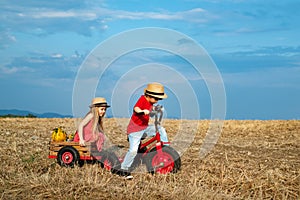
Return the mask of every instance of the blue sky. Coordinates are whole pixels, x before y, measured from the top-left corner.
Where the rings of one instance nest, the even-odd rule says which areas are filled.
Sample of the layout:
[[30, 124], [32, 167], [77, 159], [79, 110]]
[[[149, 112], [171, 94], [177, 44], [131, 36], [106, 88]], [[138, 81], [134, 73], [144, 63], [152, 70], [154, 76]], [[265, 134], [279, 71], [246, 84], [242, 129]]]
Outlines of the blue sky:
[[[300, 26], [299, 1], [295, 0], [280, 1], [236, 0], [211, 0], [153, 1], [149, 2], [105, 0], [85, 1], [29, 1], [1, 0], [0, 5], [1, 14], [0, 19], [0, 109], [22, 109], [39, 113], [54, 112], [65, 114], [73, 114], [73, 99], [74, 85], [84, 61], [98, 45], [120, 33], [137, 28], [156, 27], [177, 31], [191, 38], [204, 48], [220, 72], [226, 93], [226, 119], [300, 119], [300, 113]], [[168, 75], [170, 83], [167, 87], [170, 98], [163, 101], [169, 117], [181, 117], [184, 110], [194, 109], [180, 100], [185, 97], [176, 86], [181, 87], [175, 80], [181, 77], [190, 84], [199, 106], [199, 118], [207, 119], [211, 118], [212, 106], [211, 94], [207, 88], [207, 82], [183, 59], [170, 53], [157, 50], [142, 49], [122, 56], [113, 62], [98, 82], [97, 89], [93, 94], [86, 94], [88, 100], [95, 96], [104, 96], [111, 102], [113, 107], [122, 109], [124, 103], [125, 112], [114, 114], [118, 116], [129, 116], [130, 108], [145, 86], [140, 82], [144, 79], [139, 75], [139, 82], [131, 82], [134, 78], [127, 73], [135, 69], [137, 74], [143, 72], [147, 74], [153, 69], [156, 74]], [[121, 87], [133, 89], [125, 100]], [[82, 101], [82, 115], [87, 111], [89, 102]], [[174, 74], [157, 73], [163, 67]], [[112, 49], [121, 48], [120, 44], [111, 47]], [[150, 63], [156, 63], [151, 69]], [[157, 81], [164, 78], [157, 76]]]

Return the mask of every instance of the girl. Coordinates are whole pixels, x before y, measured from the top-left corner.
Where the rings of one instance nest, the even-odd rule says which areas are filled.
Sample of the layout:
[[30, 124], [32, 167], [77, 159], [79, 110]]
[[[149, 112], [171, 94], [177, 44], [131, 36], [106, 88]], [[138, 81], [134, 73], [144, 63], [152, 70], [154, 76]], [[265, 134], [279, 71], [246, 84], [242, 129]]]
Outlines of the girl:
[[102, 120], [105, 115], [106, 111], [107, 108], [110, 107], [107, 103], [105, 98], [101, 97], [97, 97], [92, 100], [92, 102], [90, 106], [90, 110], [86, 115], [82, 121], [80, 123], [78, 129], [75, 134], [74, 139], [73, 141], [78, 142], [81, 146], [85, 146], [85, 142], [95, 142], [97, 147], [98, 151], [101, 151], [105, 138], [104, 134], [103, 133], [103, 120]]

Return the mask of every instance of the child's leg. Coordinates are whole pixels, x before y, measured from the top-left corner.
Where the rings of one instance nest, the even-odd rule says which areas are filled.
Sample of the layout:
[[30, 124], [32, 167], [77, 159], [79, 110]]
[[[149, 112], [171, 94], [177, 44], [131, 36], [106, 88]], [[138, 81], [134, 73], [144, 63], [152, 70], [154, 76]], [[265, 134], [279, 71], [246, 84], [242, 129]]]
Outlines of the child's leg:
[[[161, 127], [163, 126], [158, 126], [158, 130], [160, 134], [161, 141], [165, 142], [169, 142], [168, 141], [167, 132], [166, 134], [165, 128]], [[152, 125], [149, 125], [145, 131], [146, 134], [147, 132], [147, 136], [152, 137], [150, 136], [155, 136], [156, 133], [155, 126], [151, 124]]]
[[149, 124], [145, 131], [145, 133], [146, 133], [148, 137], [152, 137], [155, 136], [156, 132], [155, 127], [152, 123], [150, 126]]
[[138, 150], [139, 144], [142, 136], [144, 132], [145, 131], [138, 131], [140, 132], [135, 132], [128, 135], [129, 143], [129, 149], [125, 156], [124, 160], [121, 165], [121, 169], [126, 170], [128, 170], [133, 162]]
[[159, 134], [160, 132], [160, 137], [162, 142], [168, 142], [168, 139], [167, 134], [164, 127], [159, 126], [158, 128]]

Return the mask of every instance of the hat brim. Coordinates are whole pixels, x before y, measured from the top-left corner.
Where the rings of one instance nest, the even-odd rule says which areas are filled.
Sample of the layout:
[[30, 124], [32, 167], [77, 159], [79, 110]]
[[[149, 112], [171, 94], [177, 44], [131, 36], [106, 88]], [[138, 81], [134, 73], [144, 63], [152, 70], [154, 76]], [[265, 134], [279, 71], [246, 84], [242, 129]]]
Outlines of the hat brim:
[[112, 107], [106, 103], [97, 103], [89, 106], [92, 107], [107, 107], [105, 108]]
[[144, 90], [144, 94], [148, 95], [149, 96], [161, 99], [166, 99], [168, 97], [165, 93], [161, 94], [160, 94], [153, 92], [147, 91], [146, 87]]

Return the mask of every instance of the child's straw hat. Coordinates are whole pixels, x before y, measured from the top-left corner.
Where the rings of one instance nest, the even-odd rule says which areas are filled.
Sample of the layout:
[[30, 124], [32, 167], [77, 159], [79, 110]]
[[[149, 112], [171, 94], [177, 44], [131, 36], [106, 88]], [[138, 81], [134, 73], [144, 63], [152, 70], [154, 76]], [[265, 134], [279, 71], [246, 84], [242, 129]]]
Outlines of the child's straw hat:
[[90, 107], [110, 107], [110, 105], [108, 105], [106, 99], [102, 97], [97, 97], [93, 99], [91, 104]]
[[148, 87], [144, 89], [144, 94], [147, 95], [161, 99], [163, 99], [167, 98], [167, 96], [164, 92], [164, 86], [162, 84], [155, 82], [154, 83], [150, 83], [146, 86]]

